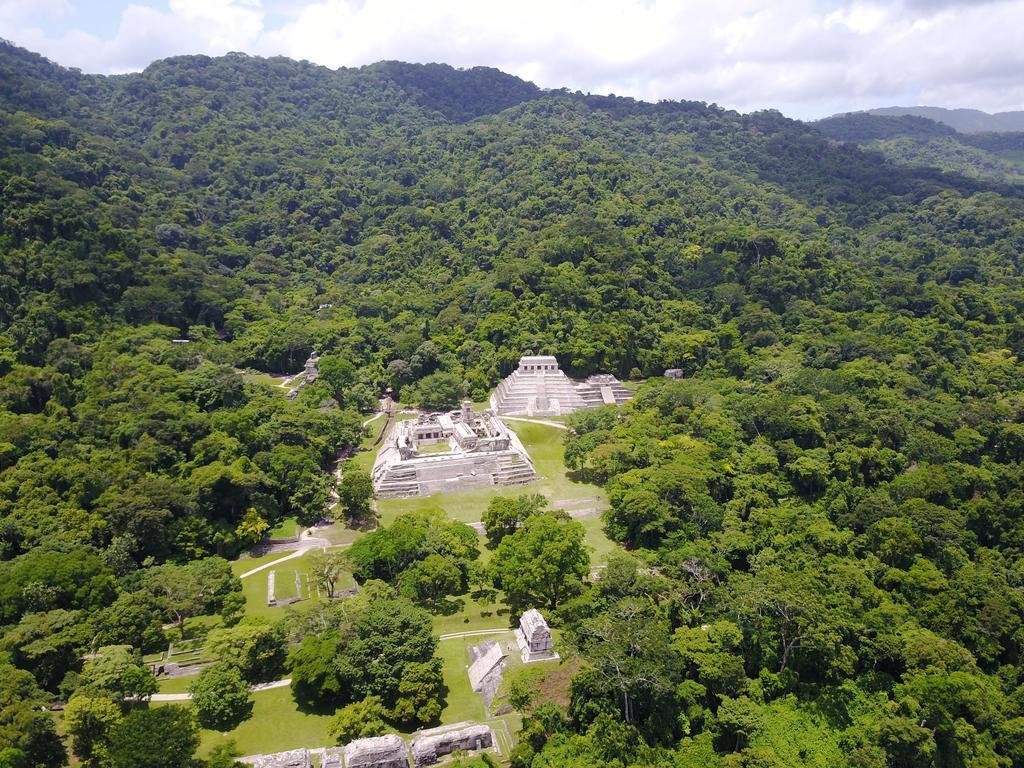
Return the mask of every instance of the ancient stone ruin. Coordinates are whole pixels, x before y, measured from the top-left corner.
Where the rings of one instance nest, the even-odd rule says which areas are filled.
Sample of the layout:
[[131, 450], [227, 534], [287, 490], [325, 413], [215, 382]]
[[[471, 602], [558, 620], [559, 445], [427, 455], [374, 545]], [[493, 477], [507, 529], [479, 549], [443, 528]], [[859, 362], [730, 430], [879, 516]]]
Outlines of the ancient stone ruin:
[[611, 374], [595, 374], [583, 382], [573, 382], [560, 370], [555, 356], [525, 356], [520, 359], [518, 368], [500, 383], [490, 398], [491, 408], [500, 415], [523, 415], [533, 417], [545, 417], [565, 415], [580, 409], [596, 407], [603, 405], [621, 405], [632, 397], [632, 393]]
[[516, 486], [532, 482], [537, 476], [529, 456], [516, 435], [490, 410], [477, 415], [467, 400], [457, 412], [423, 414], [414, 420], [397, 422], [377, 456], [372, 473], [376, 493], [379, 498], [401, 498], [484, 485]]
[[664, 370], [664, 378], [674, 379], [678, 380], [684, 378], [684, 370], [677, 368], [673, 368]]
[[543, 616], [535, 609], [529, 609], [521, 616], [519, 628], [515, 629], [515, 635], [524, 663], [561, 658], [553, 649], [553, 642], [550, 630]]
[[273, 754], [260, 755], [255, 758], [254, 764], [255, 768], [311, 768], [311, 763], [308, 749], [297, 749]]
[[424, 732], [413, 739], [412, 746], [413, 763], [417, 767], [435, 764], [441, 757], [457, 752], [473, 752], [494, 747], [494, 736], [490, 728], [484, 725], [473, 725], [456, 730]]
[[488, 641], [470, 648], [470, 654], [473, 660], [468, 669], [468, 673], [472, 690], [480, 694], [483, 700], [485, 708], [488, 711], [501, 685], [503, 673], [505, 668], [507, 655], [503, 650], [500, 643], [492, 641]]
[[406, 745], [403, 739], [396, 734], [388, 734], [383, 736], [359, 739], [349, 743], [344, 749], [345, 768], [408, 768], [408, 754]]

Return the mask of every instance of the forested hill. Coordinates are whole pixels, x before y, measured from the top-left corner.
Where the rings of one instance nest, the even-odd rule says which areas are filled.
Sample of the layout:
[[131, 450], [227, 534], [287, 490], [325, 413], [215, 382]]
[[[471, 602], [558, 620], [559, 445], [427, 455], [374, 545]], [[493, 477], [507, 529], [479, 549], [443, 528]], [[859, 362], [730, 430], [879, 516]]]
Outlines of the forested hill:
[[[1024, 193], [1013, 183], [897, 164], [772, 111], [743, 115], [695, 102], [649, 102], [546, 90], [493, 70], [386, 63], [337, 71], [280, 58], [186, 56], [157, 62], [141, 73], [106, 78], [69, 71], [11, 45], [0, 45], [0, 626], [0, 754], [13, 765], [59, 766], [64, 752], [44, 703], [75, 693], [84, 655], [98, 643], [152, 650], [176, 585], [203, 583], [203, 600], [190, 611], [230, 615], [238, 584], [217, 555], [233, 557], [287, 516], [309, 524], [324, 512], [333, 457], [361, 441], [360, 423], [386, 386], [406, 404], [448, 408], [466, 395], [479, 402], [524, 352], [554, 355], [573, 376], [603, 371], [643, 382], [628, 408], [585, 412], [569, 426], [565, 460], [579, 477], [608, 487], [607, 534], [629, 548], [594, 585], [576, 579], [550, 617], [582, 659], [568, 709], [529, 705], [514, 765], [524, 766], [1021, 766], [1024, 762], [1022, 488], [1024, 451]], [[256, 372], [295, 373], [312, 350], [321, 352], [321, 378], [290, 401]], [[666, 367], [684, 371], [680, 383], [660, 378]], [[561, 521], [523, 527], [554, 531]]]
[[921, 116], [909, 114], [881, 114], [861, 112], [834, 116], [812, 123], [813, 127], [833, 139], [855, 143], [864, 148], [876, 151], [895, 163], [919, 167], [930, 167], [971, 177], [1018, 184], [1024, 183], [1024, 132], [981, 132], [961, 133], [949, 125]]

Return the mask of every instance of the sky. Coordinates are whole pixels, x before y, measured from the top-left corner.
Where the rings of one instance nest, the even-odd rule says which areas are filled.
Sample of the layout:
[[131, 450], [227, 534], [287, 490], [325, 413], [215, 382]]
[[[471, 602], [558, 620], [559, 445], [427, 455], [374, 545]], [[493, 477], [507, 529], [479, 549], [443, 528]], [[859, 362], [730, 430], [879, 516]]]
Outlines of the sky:
[[415, 62], [442, 62], [461, 67], [491, 65], [545, 87], [632, 96], [646, 100], [685, 99], [712, 102], [743, 112], [772, 107], [801, 120], [878, 106], [934, 105], [998, 111], [1024, 109], [1024, 0], [521, 0], [46, 0], [0, 0], [0, 36], [67, 66], [104, 74], [139, 71], [156, 59], [182, 54], [218, 55], [234, 50], [262, 56], [282, 55], [335, 68], [391, 59]]

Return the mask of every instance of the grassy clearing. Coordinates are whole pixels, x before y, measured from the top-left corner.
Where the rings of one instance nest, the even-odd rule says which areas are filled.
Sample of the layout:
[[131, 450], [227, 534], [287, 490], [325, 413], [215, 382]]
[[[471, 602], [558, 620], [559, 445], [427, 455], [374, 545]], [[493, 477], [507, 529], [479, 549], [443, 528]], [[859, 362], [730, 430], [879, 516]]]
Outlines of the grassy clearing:
[[434, 630], [440, 635], [471, 631], [509, 627], [509, 610], [498, 592], [493, 600], [478, 599], [472, 593], [448, 599], [454, 604], [459, 606], [457, 611], [448, 615], [434, 615]]
[[158, 681], [160, 694], [168, 694], [187, 693], [190, 685], [197, 679], [196, 675], [185, 676], [170, 678], [162, 678]]
[[[220, 732], [202, 729], [199, 756], [205, 756], [214, 747], [234, 740], [243, 755], [263, 754], [310, 746], [328, 746], [334, 743], [327, 731], [332, 715], [301, 712], [292, 697], [290, 688], [284, 687], [252, 693], [253, 705], [252, 717], [229, 732]], [[150, 706], [188, 706], [185, 702], [157, 702]]]
[[[259, 616], [275, 621], [284, 618], [284, 606], [267, 606], [269, 572], [275, 570], [275, 597], [280, 602], [297, 596], [307, 599], [316, 597], [316, 588], [311, 572], [310, 554], [316, 550], [310, 550], [301, 557], [285, 561], [278, 567], [266, 569], [243, 580], [243, 595], [246, 601], [245, 614], [251, 616]], [[356, 585], [351, 574], [344, 574], [339, 583], [339, 589], [349, 589]], [[301, 590], [296, 593], [295, 580], [298, 574]]]
[[444, 682], [448, 689], [446, 704], [441, 717], [442, 723], [452, 723], [464, 721], [482, 721], [486, 715], [481, 696], [471, 689], [468, 674], [468, 668], [471, 662], [469, 647], [475, 643], [481, 642], [482, 638], [457, 638], [449, 640], [440, 641], [437, 654], [443, 661]]
[[271, 539], [281, 539], [295, 537], [299, 535], [301, 529], [295, 517], [287, 517], [271, 530], [267, 532], [267, 537]]
[[250, 370], [243, 372], [243, 376], [249, 381], [279, 388], [289, 376], [285, 375], [276, 376], [269, 374]]
[[290, 552], [278, 552], [280, 553], [269, 554], [259, 557], [244, 557], [232, 562], [231, 567], [233, 573], [238, 576], [246, 572], [265, 564], [282, 558], [292, 553]]

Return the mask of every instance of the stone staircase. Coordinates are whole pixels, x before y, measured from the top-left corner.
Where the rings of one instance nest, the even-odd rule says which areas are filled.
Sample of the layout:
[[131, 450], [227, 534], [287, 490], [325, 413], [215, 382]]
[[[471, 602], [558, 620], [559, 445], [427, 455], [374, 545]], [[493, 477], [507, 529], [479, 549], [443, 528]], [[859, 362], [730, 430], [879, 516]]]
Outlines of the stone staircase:
[[537, 475], [531, 463], [518, 454], [504, 454], [498, 457], [497, 468], [492, 477], [495, 485], [510, 486], [526, 485], [537, 479]]
[[396, 466], [385, 470], [379, 486], [376, 491], [376, 495], [380, 498], [403, 498], [420, 495], [420, 486], [416, 469], [411, 467]]
[[584, 403], [584, 407], [597, 407], [603, 405], [621, 405], [633, 397], [633, 393], [614, 376], [607, 374], [596, 374], [591, 376], [583, 383], [577, 386], [578, 392], [581, 399]]
[[518, 369], [500, 382], [491, 398], [491, 407], [501, 415], [553, 416], [568, 413], [585, 406], [571, 380], [561, 370], [524, 371]]

